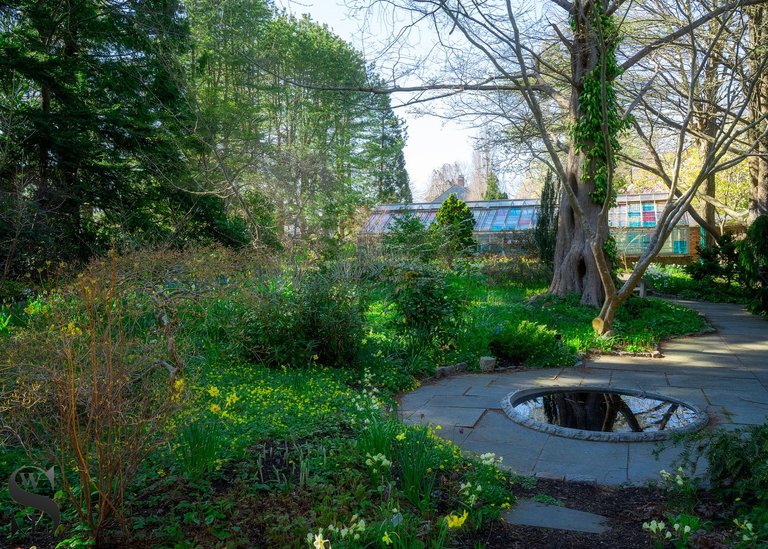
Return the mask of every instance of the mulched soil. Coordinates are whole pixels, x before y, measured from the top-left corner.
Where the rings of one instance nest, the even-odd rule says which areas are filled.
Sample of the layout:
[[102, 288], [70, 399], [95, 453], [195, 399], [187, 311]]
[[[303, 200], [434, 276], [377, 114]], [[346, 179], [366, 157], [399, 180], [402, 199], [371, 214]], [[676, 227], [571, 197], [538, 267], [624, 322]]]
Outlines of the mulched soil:
[[[537, 495], [548, 495], [558, 500], [566, 507], [605, 516], [610, 529], [601, 535], [560, 530], [495, 523], [479, 531], [461, 537], [457, 545], [463, 547], [483, 546], [488, 549], [582, 548], [587, 549], [600, 547], [629, 549], [653, 547], [650, 535], [642, 529], [643, 522], [664, 518], [669, 510], [663, 492], [655, 488], [623, 488], [598, 486], [594, 484], [539, 479], [533, 488], [516, 487], [515, 494], [521, 498], [532, 498]], [[719, 505], [703, 492], [700, 496], [701, 503], [696, 510], [698, 515], [713, 519], [720, 519], [722, 511]], [[715, 531], [707, 534], [702, 533], [696, 541], [695, 547], [714, 548], [726, 547], [723, 532]]]

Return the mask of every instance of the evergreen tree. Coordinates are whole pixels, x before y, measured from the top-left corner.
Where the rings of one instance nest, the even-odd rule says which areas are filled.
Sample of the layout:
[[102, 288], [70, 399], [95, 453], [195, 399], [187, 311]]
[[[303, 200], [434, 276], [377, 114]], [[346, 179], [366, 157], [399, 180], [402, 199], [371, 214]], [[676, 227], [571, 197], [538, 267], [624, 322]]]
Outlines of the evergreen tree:
[[413, 259], [428, 259], [430, 254], [434, 251], [429, 231], [419, 218], [412, 211], [406, 211], [393, 218], [389, 231], [383, 235], [382, 242], [388, 252], [404, 256]]
[[[386, 95], [371, 95], [370, 113], [366, 122], [369, 128], [361, 157], [364, 171], [368, 171], [374, 200], [379, 203], [395, 202], [404, 203], [413, 202], [403, 151], [407, 135], [404, 122], [392, 112], [390, 97]], [[376, 82], [376, 75], [371, 77]]]
[[560, 193], [559, 186], [559, 181], [556, 183], [553, 173], [548, 170], [546, 176], [541, 195], [541, 201], [534, 233], [535, 240], [539, 251], [539, 257], [542, 262], [548, 265], [553, 266], [555, 247], [557, 238], [558, 216], [559, 197]]
[[487, 200], [497, 200], [508, 199], [508, 196], [506, 192], [502, 192], [499, 186], [499, 180], [493, 171], [489, 171], [486, 181], [486, 189], [482, 199]]
[[455, 194], [450, 194], [448, 198], [443, 202], [436, 215], [436, 220], [430, 228], [441, 255], [447, 260], [450, 265], [455, 257], [468, 255], [474, 251], [477, 245], [473, 232], [475, 224], [475, 218], [465, 202], [457, 198]]
[[189, 142], [185, 128], [193, 126], [184, 92], [184, 80], [180, 59], [189, 46], [187, 25], [177, 2], [165, 0], [129, 0], [121, 3], [86, 0], [75, 2], [41, 2], [34, 0], [16, 0], [0, 6], [0, 85], [3, 109], [13, 113], [0, 122], [0, 149], [5, 152], [0, 173], [0, 191], [4, 197], [16, 197], [2, 205], [34, 216], [32, 232], [17, 232], [10, 242], [4, 238], [1, 252], [5, 257], [5, 275], [21, 272], [48, 259], [83, 260], [115, 243], [136, 243], [204, 236], [229, 242], [241, 240], [230, 228], [222, 199], [202, 193], [191, 194], [186, 190], [206, 191], [192, 184], [183, 151]]

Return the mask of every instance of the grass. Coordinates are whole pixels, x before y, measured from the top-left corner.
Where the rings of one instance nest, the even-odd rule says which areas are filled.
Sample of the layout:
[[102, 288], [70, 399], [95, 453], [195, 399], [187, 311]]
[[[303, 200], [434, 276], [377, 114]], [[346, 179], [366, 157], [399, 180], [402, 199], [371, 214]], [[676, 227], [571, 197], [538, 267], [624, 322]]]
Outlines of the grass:
[[620, 308], [615, 319], [614, 335], [610, 337], [598, 337], [591, 328], [591, 321], [599, 312], [597, 308], [579, 305], [578, 295], [565, 298], [546, 297], [531, 301], [531, 297], [540, 296], [547, 288], [542, 285], [524, 285], [512, 282], [503, 285], [487, 286], [480, 284], [473, 285], [468, 291], [471, 307], [467, 315], [465, 330], [459, 333], [461, 351], [473, 358], [486, 353], [494, 332], [507, 323], [518, 324], [524, 320], [542, 325], [560, 335], [563, 343], [575, 353], [600, 352], [618, 352], [643, 353], [652, 352], [663, 339], [701, 331], [707, 324], [697, 312], [665, 300], [633, 297]]
[[749, 296], [745, 288], [736, 282], [729, 283], [723, 279], [696, 281], [682, 267], [671, 265], [666, 266], [658, 265], [652, 265], [646, 272], [644, 276], [651, 284], [654, 290], [662, 293], [676, 296], [687, 299], [715, 302], [744, 304], [749, 302]]

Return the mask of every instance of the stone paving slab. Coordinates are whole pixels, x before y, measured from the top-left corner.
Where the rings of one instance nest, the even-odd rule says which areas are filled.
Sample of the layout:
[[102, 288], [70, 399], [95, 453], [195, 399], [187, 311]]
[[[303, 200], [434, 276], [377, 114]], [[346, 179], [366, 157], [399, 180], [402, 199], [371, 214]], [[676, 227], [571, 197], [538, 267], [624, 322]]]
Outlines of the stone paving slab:
[[[504, 459], [502, 464], [520, 474], [546, 474], [573, 480], [588, 478], [602, 484], [641, 484], [659, 480], [658, 470], [675, 468], [683, 448], [670, 443], [623, 443], [574, 440], [529, 429], [511, 421], [498, 409], [503, 398], [516, 390], [563, 385], [608, 385], [612, 387], [636, 388], [679, 399], [704, 409], [710, 414], [711, 423], [728, 430], [764, 422], [768, 416], [768, 323], [746, 313], [738, 305], [687, 303], [683, 303], [705, 313], [720, 332], [668, 342], [663, 346], [664, 358], [603, 356], [576, 368], [497, 372], [485, 374], [464, 374], [427, 384], [400, 399], [400, 414], [405, 422], [442, 425], [442, 435], [469, 451], [479, 453], [493, 452]], [[700, 464], [696, 472], [700, 475], [706, 468]]]
[[601, 534], [608, 529], [606, 517], [599, 515], [558, 506], [545, 504], [529, 499], [521, 499], [512, 510], [506, 512], [502, 517], [505, 522], [516, 525], [548, 528], [596, 534]]
[[473, 427], [486, 411], [484, 408], [457, 408], [435, 407], [427, 407], [422, 409], [414, 411], [406, 420], [407, 423], [414, 424], [418, 423], [425, 424], [439, 425], [442, 427], [451, 427], [455, 426], [466, 427]]

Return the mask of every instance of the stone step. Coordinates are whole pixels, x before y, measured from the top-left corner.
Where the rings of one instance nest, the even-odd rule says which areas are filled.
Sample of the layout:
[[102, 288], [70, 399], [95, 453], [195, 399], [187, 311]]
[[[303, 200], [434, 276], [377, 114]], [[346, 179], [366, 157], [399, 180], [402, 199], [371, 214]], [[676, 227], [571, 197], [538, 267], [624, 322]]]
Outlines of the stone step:
[[597, 534], [603, 533], [609, 529], [606, 523], [608, 519], [600, 515], [548, 504], [541, 503], [530, 499], [520, 499], [516, 506], [502, 515], [502, 519], [509, 524]]

